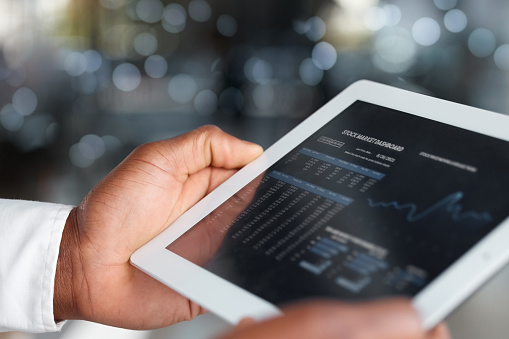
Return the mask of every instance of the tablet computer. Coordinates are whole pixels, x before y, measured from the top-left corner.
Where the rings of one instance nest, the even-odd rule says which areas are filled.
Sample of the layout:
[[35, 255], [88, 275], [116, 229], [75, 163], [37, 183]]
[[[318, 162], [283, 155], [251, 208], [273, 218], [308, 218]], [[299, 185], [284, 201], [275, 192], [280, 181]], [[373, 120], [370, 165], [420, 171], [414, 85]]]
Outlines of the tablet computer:
[[133, 254], [131, 261], [135, 266], [233, 324], [247, 316], [259, 319], [278, 314], [280, 305], [311, 298], [331, 298], [348, 301], [403, 295], [411, 297], [427, 328], [432, 328], [508, 261], [509, 211], [509, 117], [366, 81], [360, 81], [350, 86], [268, 149], [264, 154], [241, 170], [184, 214], [164, 232]]

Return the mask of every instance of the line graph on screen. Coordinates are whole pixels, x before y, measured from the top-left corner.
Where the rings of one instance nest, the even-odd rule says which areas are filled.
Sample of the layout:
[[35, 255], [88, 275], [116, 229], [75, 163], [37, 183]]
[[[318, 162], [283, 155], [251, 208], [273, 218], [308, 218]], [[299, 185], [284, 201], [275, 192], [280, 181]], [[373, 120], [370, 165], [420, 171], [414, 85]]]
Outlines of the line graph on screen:
[[370, 207], [375, 208], [393, 208], [399, 211], [406, 211], [406, 220], [409, 222], [416, 222], [432, 215], [437, 212], [444, 211], [449, 215], [453, 221], [471, 220], [481, 222], [488, 222], [492, 221], [492, 215], [488, 212], [464, 211], [460, 202], [464, 196], [464, 192], [458, 191], [443, 198], [427, 208], [419, 212], [418, 204], [412, 203], [401, 203], [395, 200], [388, 202], [381, 201], [379, 202], [375, 202], [370, 198], [367, 199]]

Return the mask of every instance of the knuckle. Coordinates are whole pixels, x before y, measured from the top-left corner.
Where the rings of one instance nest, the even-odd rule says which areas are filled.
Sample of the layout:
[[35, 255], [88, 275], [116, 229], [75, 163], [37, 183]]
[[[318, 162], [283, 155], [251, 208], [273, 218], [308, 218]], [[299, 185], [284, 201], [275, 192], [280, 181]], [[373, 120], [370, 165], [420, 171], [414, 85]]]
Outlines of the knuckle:
[[156, 147], [154, 142], [150, 142], [152, 143], [145, 143], [140, 145], [136, 147], [132, 153], [132, 154], [136, 156], [143, 157], [149, 156], [153, 152], [155, 147]]
[[215, 135], [223, 133], [221, 129], [217, 126], [213, 125], [204, 125], [197, 129], [197, 132], [203, 137], [211, 137]]

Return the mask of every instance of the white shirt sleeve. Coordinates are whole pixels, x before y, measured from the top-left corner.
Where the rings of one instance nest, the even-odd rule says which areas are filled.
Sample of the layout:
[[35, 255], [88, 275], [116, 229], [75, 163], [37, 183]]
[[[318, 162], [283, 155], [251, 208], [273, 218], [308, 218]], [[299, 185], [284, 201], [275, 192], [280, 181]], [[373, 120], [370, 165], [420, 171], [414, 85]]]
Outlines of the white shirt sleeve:
[[64, 323], [55, 323], [53, 313], [54, 282], [59, 249], [63, 228], [72, 206], [26, 201], [0, 199], [0, 331], [18, 331], [40, 333], [60, 330]]

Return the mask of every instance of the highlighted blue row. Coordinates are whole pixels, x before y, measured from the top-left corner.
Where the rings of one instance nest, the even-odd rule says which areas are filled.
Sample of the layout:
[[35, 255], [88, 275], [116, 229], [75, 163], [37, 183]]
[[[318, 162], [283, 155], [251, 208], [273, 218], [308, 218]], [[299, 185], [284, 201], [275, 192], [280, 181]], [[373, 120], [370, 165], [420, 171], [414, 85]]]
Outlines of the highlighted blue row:
[[364, 278], [360, 280], [355, 282], [348, 279], [344, 277], [340, 276], [340, 277], [336, 278], [335, 282], [340, 286], [352, 292], [353, 293], [358, 293], [360, 292], [373, 281], [370, 277], [364, 277]]
[[380, 180], [385, 177], [385, 174], [377, 171], [372, 170], [368, 168], [353, 164], [343, 160], [333, 157], [329, 155], [306, 148], [300, 149], [300, 153], [326, 162], [336, 166], [344, 168], [352, 171], [375, 179]]
[[388, 264], [384, 261], [373, 257], [364, 253], [360, 253], [356, 258], [359, 262], [363, 262], [367, 264], [376, 266], [379, 269], [386, 269], [388, 268]]
[[353, 258], [347, 265], [348, 268], [358, 273], [365, 275], [369, 275], [376, 272], [380, 270], [384, 270], [388, 268], [388, 264], [384, 261], [363, 253], [360, 254]]
[[332, 247], [340, 251], [345, 253], [348, 252], [349, 248], [347, 246], [337, 242], [328, 238], [322, 238], [320, 241], [320, 243], [325, 245], [329, 247]]
[[328, 259], [332, 256], [338, 255], [340, 252], [345, 253], [349, 251], [348, 247], [342, 244], [336, 242], [327, 238], [323, 238], [313, 246], [310, 251], [321, 256], [324, 258]]
[[319, 248], [315, 246], [311, 248], [310, 251], [326, 259], [330, 259], [333, 254], [334, 256], [334, 253], [331, 253], [327, 251], [322, 249], [323, 248]]
[[321, 187], [302, 180], [281, 172], [277, 171], [272, 171], [269, 176], [310, 192], [341, 204], [347, 206], [352, 203], [354, 199], [344, 196], [340, 194]]
[[316, 275], [319, 275], [325, 271], [328, 267], [332, 265], [332, 263], [330, 260], [326, 261], [320, 265], [315, 265], [303, 260], [299, 262], [299, 267], [303, 268]]
[[390, 279], [388, 283], [394, 285], [398, 284], [402, 282], [409, 282], [413, 284], [418, 286], [422, 286], [424, 285], [426, 281], [425, 279], [418, 276], [409, 272], [403, 271], [399, 271], [395, 276]]

